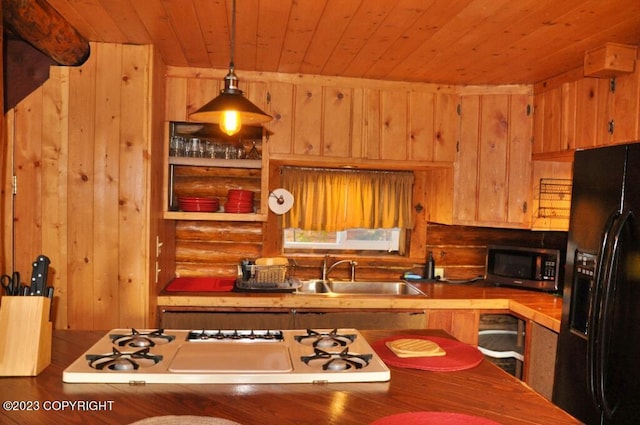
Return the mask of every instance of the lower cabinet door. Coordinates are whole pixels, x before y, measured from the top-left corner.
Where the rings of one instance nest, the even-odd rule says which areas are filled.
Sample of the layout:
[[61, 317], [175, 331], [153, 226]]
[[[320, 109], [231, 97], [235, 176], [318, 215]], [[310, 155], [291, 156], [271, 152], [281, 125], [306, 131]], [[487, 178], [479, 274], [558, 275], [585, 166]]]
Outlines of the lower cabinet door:
[[161, 320], [161, 327], [165, 329], [210, 329], [214, 330], [235, 329], [293, 329], [293, 317], [289, 310], [280, 312], [223, 312], [201, 311], [166, 311], [162, 313]]
[[381, 312], [375, 311], [358, 311], [348, 312], [326, 311], [304, 311], [294, 310], [293, 314], [294, 318], [295, 327], [300, 329], [327, 328], [353, 328], [361, 330], [366, 329], [424, 329], [426, 326], [426, 315], [424, 311], [396, 311], [392, 312], [388, 311]]

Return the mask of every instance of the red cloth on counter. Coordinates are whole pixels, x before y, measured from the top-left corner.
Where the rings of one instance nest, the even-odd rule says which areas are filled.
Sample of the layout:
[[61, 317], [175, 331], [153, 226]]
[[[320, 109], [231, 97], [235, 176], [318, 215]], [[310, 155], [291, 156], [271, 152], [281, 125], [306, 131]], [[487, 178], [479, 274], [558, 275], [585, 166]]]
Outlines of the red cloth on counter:
[[172, 292], [227, 292], [233, 289], [235, 282], [235, 278], [223, 277], [179, 277], [172, 280], [166, 288], [167, 291]]
[[370, 423], [370, 425], [500, 425], [500, 423], [485, 418], [463, 414], [444, 412], [411, 412], [387, 416]]

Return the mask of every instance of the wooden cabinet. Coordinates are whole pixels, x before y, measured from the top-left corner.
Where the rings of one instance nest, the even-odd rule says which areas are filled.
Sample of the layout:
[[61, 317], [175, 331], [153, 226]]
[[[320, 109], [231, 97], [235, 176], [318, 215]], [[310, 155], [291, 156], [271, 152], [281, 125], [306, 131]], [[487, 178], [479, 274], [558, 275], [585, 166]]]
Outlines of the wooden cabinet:
[[548, 329], [528, 320], [527, 326], [525, 347], [526, 347], [525, 357], [526, 365], [524, 380], [528, 384], [535, 390], [550, 400], [552, 396], [555, 368], [555, 361], [557, 346], [558, 334]]
[[549, 159], [575, 149], [615, 144], [638, 140], [640, 136], [640, 68], [636, 67], [635, 72], [611, 78], [582, 77], [559, 83], [545, 82], [536, 85], [533, 154], [539, 159]]
[[265, 109], [275, 118], [266, 126], [269, 130], [269, 154], [273, 159], [302, 161], [311, 160], [320, 162], [345, 160], [352, 161], [380, 161], [451, 162], [455, 160], [459, 118], [457, 112], [459, 97], [454, 88], [427, 84], [379, 83], [349, 79], [315, 79], [305, 76], [289, 80], [281, 78], [266, 82], [270, 101]]
[[442, 329], [461, 341], [472, 345], [477, 346], [478, 342], [478, 337], [480, 314], [478, 310], [450, 310], [427, 310], [427, 315], [426, 326], [430, 329]]
[[[512, 347], [508, 344], [498, 348], [488, 347], [491, 342], [490, 337], [486, 339], [487, 348], [498, 350], [513, 351], [523, 354], [523, 361], [511, 359], [511, 364], [501, 364], [509, 358], [489, 358], [506, 370], [511, 371], [510, 369], [515, 368], [515, 375], [525, 382], [535, 390], [551, 401], [555, 368], [555, 360], [558, 334], [557, 333], [530, 320], [509, 314], [491, 313], [481, 315], [480, 324], [480, 329], [488, 331], [508, 331], [513, 332]], [[492, 338], [500, 338], [501, 334], [494, 334]], [[497, 347], [502, 344], [498, 343]]]
[[608, 114], [602, 117], [599, 127], [606, 131], [603, 135], [606, 144], [615, 144], [638, 140], [640, 137], [640, 69], [636, 65], [636, 72], [632, 74], [621, 76], [609, 81], [609, 89], [607, 92], [607, 106]]
[[463, 96], [461, 102], [461, 125], [458, 157], [454, 170], [454, 189], [453, 224], [474, 225], [488, 225], [498, 227], [528, 227], [530, 222], [531, 176], [531, 140], [532, 122], [531, 105], [532, 97], [528, 94], [489, 94]]
[[[574, 82], [562, 84], [560, 100], [562, 107], [560, 118], [562, 130], [559, 136], [562, 142], [553, 144], [555, 149], [567, 150], [616, 144], [636, 140], [638, 136], [638, 125], [639, 73], [613, 78], [584, 78]], [[554, 152], [546, 149], [542, 152]]]
[[295, 329], [293, 318], [289, 310], [255, 311], [234, 311], [230, 310], [224, 311], [172, 310], [168, 309], [160, 312], [159, 324], [161, 328], [170, 329], [288, 329]]
[[181, 309], [166, 309], [161, 312], [159, 325], [164, 328], [183, 329], [333, 329], [340, 328], [371, 329], [426, 329], [426, 312], [422, 310], [346, 310], [286, 309], [254, 310], [222, 310], [218, 309], [206, 310]]
[[569, 75], [562, 77], [560, 82], [551, 80], [536, 84], [534, 102], [533, 147], [532, 154], [534, 160], [533, 177], [533, 207], [532, 228], [538, 230], [568, 230], [568, 217], [542, 217], [537, 214], [539, 203], [538, 193], [540, 178], [550, 178], [571, 179], [573, 154], [576, 149], [585, 149], [640, 140], [640, 68], [636, 67], [635, 72], [621, 75], [611, 78], [581, 77], [573, 78]]
[[393, 310], [395, 311], [367, 311], [357, 310], [351, 311], [293, 310], [294, 321], [296, 328], [300, 329], [315, 328], [325, 328], [329, 329], [342, 328], [371, 329], [422, 329], [426, 328], [426, 312], [421, 310], [411, 311]]
[[[166, 161], [165, 192], [165, 218], [175, 220], [255, 221], [266, 221], [268, 193], [268, 166], [263, 127], [243, 128], [238, 136], [230, 137], [220, 135], [213, 124], [180, 123], [170, 122], [167, 128], [167, 144], [174, 143], [177, 138], [180, 144], [190, 144], [192, 140], [201, 148], [201, 152], [189, 153], [170, 151]], [[230, 189], [242, 189], [254, 192], [254, 212], [238, 213], [225, 212], [224, 207]], [[220, 208], [214, 212], [181, 211], [179, 203], [179, 197], [213, 197], [219, 200]], [[181, 128], [201, 128], [195, 132], [181, 133]]]

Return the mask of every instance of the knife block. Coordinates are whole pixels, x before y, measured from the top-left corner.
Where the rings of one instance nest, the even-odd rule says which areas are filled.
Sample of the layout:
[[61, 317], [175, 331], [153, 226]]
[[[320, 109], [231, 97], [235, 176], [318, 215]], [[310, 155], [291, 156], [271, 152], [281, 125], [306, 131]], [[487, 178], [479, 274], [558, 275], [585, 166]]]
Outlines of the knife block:
[[49, 320], [49, 314], [51, 306], [51, 299], [41, 296], [3, 296], [0, 300], [0, 376], [36, 376], [51, 363], [52, 324]]

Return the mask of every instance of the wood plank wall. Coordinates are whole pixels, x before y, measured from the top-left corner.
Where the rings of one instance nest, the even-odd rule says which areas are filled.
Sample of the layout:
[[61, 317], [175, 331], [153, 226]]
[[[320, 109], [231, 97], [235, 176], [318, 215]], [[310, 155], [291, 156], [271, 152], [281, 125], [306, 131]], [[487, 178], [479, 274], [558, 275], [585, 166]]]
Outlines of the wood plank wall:
[[[155, 236], [164, 225], [159, 219], [161, 192], [153, 189], [149, 178], [161, 175], [163, 120], [152, 120], [153, 114], [164, 116], [163, 64], [154, 56], [152, 47], [114, 44], [92, 44], [90, 59], [80, 67], [51, 67], [49, 81], [8, 112], [10, 145], [15, 147], [13, 169], [18, 181], [18, 191], [14, 203], [15, 245], [12, 252], [5, 252], [4, 265], [14, 263], [26, 280], [31, 274], [31, 261], [41, 252], [52, 259], [49, 283], [56, 287], [54, 327], [58, 328], [89, 329], [142, 326], [149, 322], [155, 309], [153, 296], [155, 275], [149, 255], [155, 252]], [[154, 138], [160, 150], [156, 153], [152, 145]]]
[[[12, 174], [11, 165], [12, 147], [9, 146], [6, 128], [4, 101], [0, 106], [1, 109], [0, 118], [0, 192], [1, 196], [0, 201], [0, 272], [4, 272], [12, 269], [12, 264], [6, 261], [12, 257], [9, 253], [12, 249], [13, 234], [12, 205], [11, 186]], [[3, 58], [5, 57], [4, 46], [4, 30], [0, 35], [0, 52]], [[5, 76], [4, 63], [0, 63], [0, 81], [4, 82]], [[3, 84], [0, 89], [3, 101], [6, 95]], [[0, 29], [4, 25], [0, 22]], [[0, 7], [3, 2], [0, 0]]]

